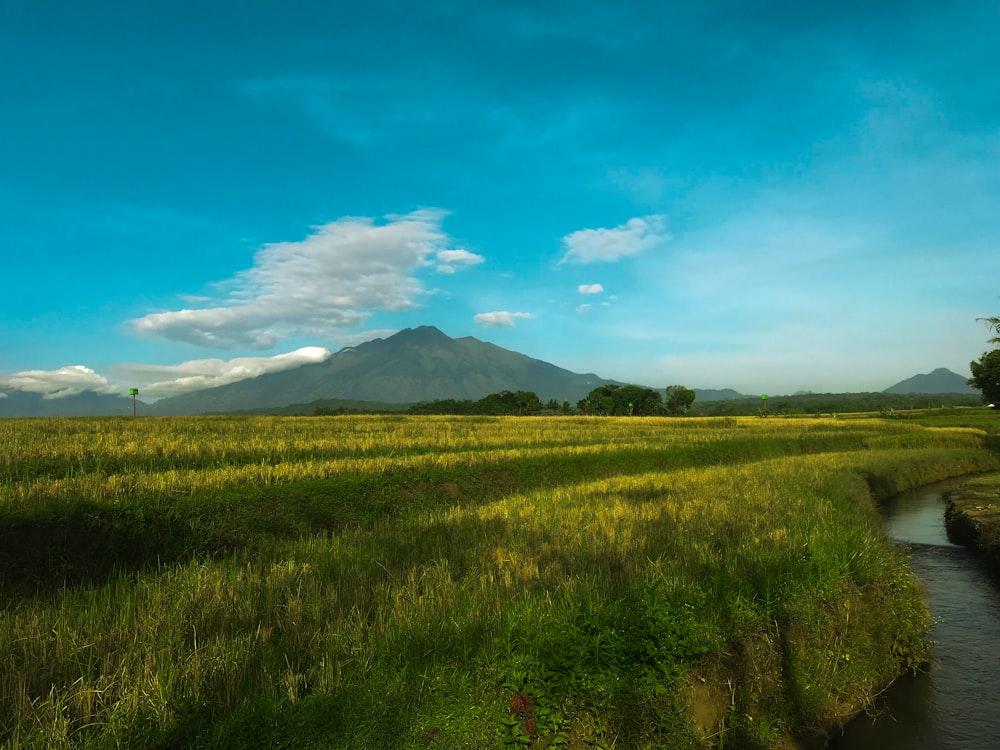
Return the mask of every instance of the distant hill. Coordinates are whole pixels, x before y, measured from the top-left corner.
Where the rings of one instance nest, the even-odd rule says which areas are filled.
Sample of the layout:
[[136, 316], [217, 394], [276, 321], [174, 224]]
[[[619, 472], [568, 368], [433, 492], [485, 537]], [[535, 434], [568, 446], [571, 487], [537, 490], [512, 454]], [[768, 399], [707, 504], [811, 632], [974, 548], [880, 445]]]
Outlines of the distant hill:
[[[982, 402], [979, 394], [942, 393], [934, 394], [870, 392], [854, 392], [850, 393], [803, 393], [786, 396], [771, 396], [766, 403], [770, 415], [841, 414], [867, 412], [873, 415], [892, 410], [930, 409], [980, 406]], [[722, 416], [753, 415], [762, 412], [762, 401], [759, 396], [711, 402], [694, 402], [689, 413], [694, 416]]]
[[599, 385], [616, 382], [591, 374], [579, 374], [471, 337], [453, 339], [432, 326], [422, 326], [341, 350], [327, 360], [226, 385], [164, 399], [151, 406], [150, 412], [161, 415], [192, 414], [244, 411], [310, 403], [323, 399], [333, 399], [390, 403], [412, 403], [437, 399], [475, 399], [504, 390], [532, 390], [543, 400], [569, 400], [573, 405]]
[[[178, 415], [220, 413], [258, 413], [311, 414], [317, 411], [396, 411], [414, 403], [439, 399], [475, 399], [504, 390], [534, 392], [543, 400], [569, 401], [573, 406], [598, 386], [619, 382], [588, 374], [576, 373], [472, 337], [452, 339], [433, 326], [422, 326], [341, 350], [327, 360], [230, 384], [163, 399], [153, 404], [138, 403], [139, 415]], [[131, 398], [90, 392], [47, 400], [40, 394], [7, 389], [0, 392], [0, 417], [101, 416], [132, 415]], [[928, 374], [916, 375], [885, 389], [884, 394], [978, 394], [962, 376], [941, 367]], [[743, 413], [736, 403], [744, 400], [751, 411], [759, 408], [759, 397], [742, 394], [732, 389], [695, 389], [694, 411], [706, 414]], [[826, 395], [798, 393], [786, 407], [798, 411], [836, 411], [860, 401], [857, 397], [817, 406], [811, 402], [830, 401]], [[874, 394], [868, 395], [873, 409], [883, 405]]]
[[[13, 390], [9, 390], [4, 397], [0, 397], [0, 417], [102, 416], [131, 415], [133, 410], [133, 401], [127, 397], [89, 392], [56, 398], [45, 399], [42, 394]], [[140, 402], [136, 402], [139, 413], [145, 413], [147, 406]]]
[[745, 394], [740, 393], [732, 389], [701, 389], [693, 388], [696, 395], [696, 402], [704, 402], [732, 400], [750, 398]]
[[902, 381], [884, 390], [885, 393], [906, 394], [906, 393], [925, 394], [956, 393], [963, 394], [979, 393], [978, 391], [967, 384], [968, 377], [964, 377], [945, 368], [938, 368], [927, 374], [919, 374]]

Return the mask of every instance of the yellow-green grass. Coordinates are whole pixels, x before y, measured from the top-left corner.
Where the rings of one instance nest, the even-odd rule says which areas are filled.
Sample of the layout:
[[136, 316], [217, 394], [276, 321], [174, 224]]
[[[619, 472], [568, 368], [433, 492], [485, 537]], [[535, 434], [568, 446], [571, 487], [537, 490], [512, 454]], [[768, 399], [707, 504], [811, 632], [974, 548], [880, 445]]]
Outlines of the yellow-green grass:
[[900, 672], [924, 660], [929, 622], [916, 581], [881, 530], [873, 500], [933, 480], [1000, 468], [978, 429], [933, 429], [893, 420], [630, 419], [353, 416], [332, 418], [211, 418], [0, 421], [0, 738], [4, 747], [718, 747], [767, 747], [786, 737], [824, 729], [860, 708]]

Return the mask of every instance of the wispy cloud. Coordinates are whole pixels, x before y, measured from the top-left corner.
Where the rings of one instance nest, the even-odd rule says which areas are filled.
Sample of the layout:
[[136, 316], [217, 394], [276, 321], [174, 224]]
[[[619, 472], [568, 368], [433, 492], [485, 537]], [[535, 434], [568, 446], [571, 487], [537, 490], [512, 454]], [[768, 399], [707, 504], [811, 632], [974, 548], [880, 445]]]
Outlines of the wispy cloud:
[[463, 249], [456, 250], [447, 250], [439, 251], [436, 255], [437, 262], [436, 269], [439, 273], [452, 274], [457, 270], [474, 266], [483, 263], [486, 259], [482, 256]]
[[294, 351], [270, 357], [242, 357], [229, 360], [215, 359], [193, 360], [174, 365], [123, 364], [115, 368], [124, 379], [141, 386], [141, 397], [155, 399], [228, 384], [266, 374], [295, 368], [303, 365], [322, 362], [332, 355], [327, 349], [320, 347], [305, 347]]
[[0, 376], [0, 385], [12, 389], [31, 393], [42, 394], [44, 399], [54, 399], [76, 395], [85, 392], [93, 392], [103, 394], [123, 394], [122, 388], [91, 369], [82, 365], [73, 365], [59, 368], [55, 370], [33, 370], [20, 372], [7, 376]]
[[598, 283], [593, 284], [582, 284], [578, 286], [577, 291], [581, 294], [591, 295], [603, 293], [604, 289], [602, 285]]
[[474, 265], [480, 256], [461, 250], [448, 250], [449, 239], [440, 226], [446, 212], [426, 208], [403, 216], [389, 216], [383, 225], [368, 218], [345, 218], [319, 227], [306, 240], [265, 245], [256, 255], [253, 267], [218, 285], [229, 293], [213, 306], [149, 314], [130, 323], [135, 332], [208, 347], [227, 348], [238, 345], [266, 349], [281, 340], [304, 335], [330, 336], [363, 322], [374, 310], [397, 311], [414, 307], [425, 291], [415, 272], [436, 260], [439, 272], [451, 273], [457, 265]]
[[562, 241], [565, 252], [560, 262], [587, 264], [597, 262], [610, 262], [637, 255], [647, 250], [657, 247], [670, 239], [666, 226], [666, 218], [662, 215], [652, 215], [641, 218], [633, 218], [624, 224], [613, 228], [584, 229], [573, 232], [563, 237]]
[[492, 311], [474, 315], [475, 322], [481, 325], [492, 327], [510, 327], [514, 326], [516, 320], [527, 320], [533, 317], [530, 313], [524, 312]]

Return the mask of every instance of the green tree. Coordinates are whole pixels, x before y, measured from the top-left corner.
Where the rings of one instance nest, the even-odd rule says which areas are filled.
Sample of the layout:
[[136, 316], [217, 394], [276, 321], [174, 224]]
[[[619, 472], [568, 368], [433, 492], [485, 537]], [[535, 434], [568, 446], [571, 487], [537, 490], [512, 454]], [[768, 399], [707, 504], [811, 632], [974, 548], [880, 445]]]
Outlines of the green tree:
[[669, 414], [674, 415], [681, 415], [685, 414], [697, 396], [694, 391], [682, 385], [673, 385], [666, 388], [666, 409]]
[[542, 410], [543, 406], [541, 400], [534, 391], [519, 391], [515, 393], [516, 414], [521, 415], [538, 415]]
[[578, 401], [578, 409], [585, 414], [607, 416], [649, 416], [659, 413], [662, 408], [662, 398], [656, 390], [636, 385], [605, 384], [592, 390], [585, 399]]
[[608, 416], [613, 413], [614, 401], [614, 396], [620, 386], [612, 384], [606, 384], [598, 387], [592, 390], [585, 398], [578, 401], [577, 407], [584, 415], [593, 415]]
[[984, 401], [994, 404], [1000, 404], [1000, 348], [986, 353], [978, 360], [970, 363], [970, 369], [973, 377], [967, 383], [981, 391]]
[[538, 396], [534, 392], [528, 391], [513, 392], [506, 390], [490, 394], [477, 401], [475, 407], [476, 413], [491, 415], [523, 415], [538, 414], [542, 409], [542, 404]]
[[617, 394], [616, 407], [619, 413], [635, 416], [650, 416], [661, 413], [663, 409], [663, 400], [659, 392], [653, 389], [635, 385], [627, 385], [620, 388]]
[[[1000, 350], [985, 352], [979, 360], [969, 363], [972, 376], [967, 383], [981, 391], [984, 401], [994, 404], [1000, 403]], [[985, 317], [976, 319], [985, 323], [997, 333], [997, 337], [989, 339], [989, 343], [1000, 343], [1000, 317]]]

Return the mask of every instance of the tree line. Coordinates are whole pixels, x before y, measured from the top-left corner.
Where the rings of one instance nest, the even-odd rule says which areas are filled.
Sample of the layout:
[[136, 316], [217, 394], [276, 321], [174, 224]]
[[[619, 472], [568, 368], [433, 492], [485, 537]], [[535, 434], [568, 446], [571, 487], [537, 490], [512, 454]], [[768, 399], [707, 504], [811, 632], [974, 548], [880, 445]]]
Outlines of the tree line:
[[[605, 384], [595, 388], [574, 406], [570, 402], [553, 399], [543, 403], [535, 392], [502, 390], [479, 399], [441, 399], [413, 404], [404, 413], [418, 415], [475, 415], [508, 416], [569, 415], [580, 414], [594, 416], [728, 416], [760, 414], [761, 402], [757, 397], [707, 402], [693, 407], [696, 395], [694, 391], [682, 385], [667, 386], [663, 394], [652, 388], [629, 384]], [[894, 394], [879, 393], [802, 394], [772, 398], [769, 407], [772, 414], [812, 414], [878, 411], [888, 416], [895, 409], [931, 408], [947, 406], [973, 406], [978, 400], [976, 396], [955, 394]], [[970, 364], [972, 376], [967, 383], [982, 392], [982, 401], [1000, 406], [1000, 349], [994, 349]], [[361, 413], [363, 409], [348, 409], [343, 406], [333, 409], [320, 406], [313, 413], [318, 416], [345, 413]], [[979, 318], [998, 334], [988, 342], [1000, 345], [1000, 317]]]
[[534, 391], [514, 391], [505, 390], [490, 394], [478, 400], [466, 399], [439, 399], [415, 404], [408, 409], [407, 413], [418, 415], [469, 415], [522, 416], [548, 414], [573, 413], [568, 402], [560, 403], [553, 399], [544, 404]]
[[414, 404], [406, 412], [417, 415], [482, 415], [505, 416], [571, 415], [578, 414], [601, 416], [654, 416], [686, 414], [695, 399], [694, 391], [678, 384], [665, 389], [665, 397], [657, 390], [635, 385], [605, 384], [594, 389], [574, 407], [569, 402], [552, 399], [545, 403], [532, 391], [502, 391], [490, 394], [478, 400], [466, 399], [441, 399]]

